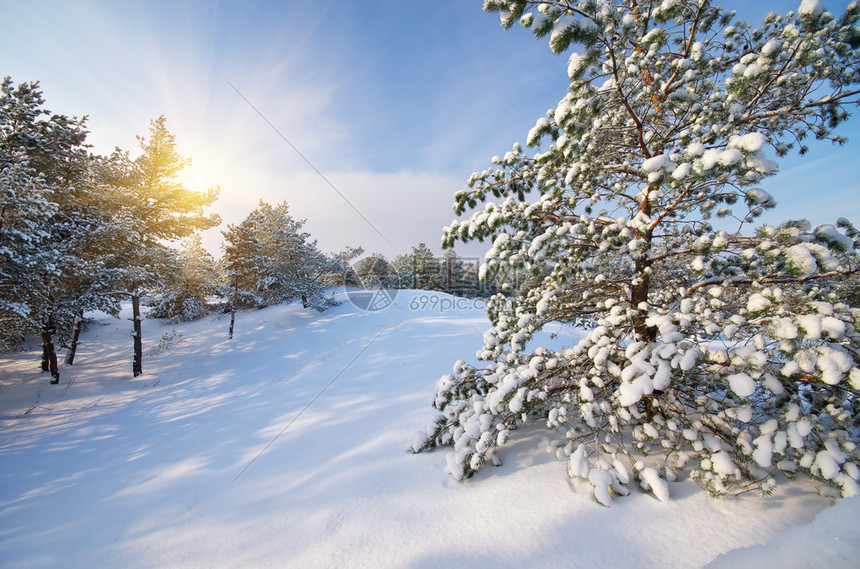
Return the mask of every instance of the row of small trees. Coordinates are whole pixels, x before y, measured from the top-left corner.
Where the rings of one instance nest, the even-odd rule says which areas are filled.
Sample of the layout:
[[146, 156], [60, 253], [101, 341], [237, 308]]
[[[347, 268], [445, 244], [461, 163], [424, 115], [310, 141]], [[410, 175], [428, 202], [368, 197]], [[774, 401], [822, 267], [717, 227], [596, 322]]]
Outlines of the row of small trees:
[[419, 243], [410, 253], [397, 256], [391, 262], [381, 254], [374, 253], [358, 261], [354, 267], [356, 279], [362, 286], [379, 288], [437, 290], [465, 296], [476, 296], [486, 293], [485, 288], [478, 278], [478, 263], [473, 260], [464, 260], [452, 250], [448, 250], [440, 257], [435, 255], [424, 243]]
[[451, 250], [439, 259], [423, 243], [390, 263], [380, 254], [371, 255], [352, 267], [353, 260], [364, 252], [357, 247], [326, 256], [303, 228], [305, 221], [292, 218], [287, 203], [273, 205], [263, 202], [240, 223], [226, 228], [222, 259], [215, 259], [202, 245], [200, 231], [219, 225], [220, 218], [203, 211], [217, 199], [218, 188], [202, 192], [186, 189], [177, 176], [191, 161], [179, 155], [163, 116], [151, 121], [148, 137], [140, 137], [137, 157], [118, 149], [108, 156], [92, 154], [86, 142], [86, 120], [48, 112], [37, 81], [15, 86], [9, 77], [3, 80], [0, 98], [0, 342], [7, 346], [32, 333], [42, 336], [42, 365], [56, 384], [59, 380], [56, 341], [68, 348], [66, 363], [72, 365], [85, 312], [97, 310], [118, 316], [122, 302], [130, 302], [132, 309], [133, 375], [142, 374], [142, 304], [150, 304], [149, 316], [176, 321], [193, 320], [220, 308], [231, 309], [230, 338], [237, 308], [262, 307], [295, 300], [320, 311], [333, 302], [325, 290], [334, 285], [431, 289], [474, 296], [492, 291], [479, 283], [477, 262], [465, 262]]
[[398, 255], [390, 262], [383, 254], [373, 253], [355, 263], [355, 277], [360, 285], [369, 288], [415, 289], [444, 292], [463, 297], [488, 297], [502, 290], [507, 292], [524, 291], [538, 283], [532, 271], [507, 268], [486, 271], [481, 275], [482, 258], [474, 257], [461, 257], [452, 249], [446, 249], [441, 256], [437, 256], [423, 243], [419, 243], [410, 253]]
[[[75, 119], [43, 109], [44, 100], [37, 82], [15, 85], [7, 76], [0, 86], [0, 319], [2, 338], [5, 342], [35, 331], [43, 340], [43, 368], [51, 373], [53, 383], [59, 382], [55, 337], [64, 343], [75, 339], [84, 311], [99, 310], [118, 315], [120, 302], [130, 300], [133, 306], [134, 374], [142, 372], [140, 301], [142, 293], [156, 285], [178, 260], [170, 244], [220, 223], [219, 217], [202, 212], [217, 198], [217, 189], [199, 193], [185, 188], [175, 177], [189, 161], [176, 154], [174, 136], [167, 130], [164, 117], [153, 120], [147, 137], [139, 137], [139, 155], [135, 158], [118, 149], [107, 157], [90, 153], [86, 141], [85, 118]], [[68, 360], [73, 362], [75, 345], [72, 341]]]
[[142, 374], [141, 304], [151, 304], [150, 316], [176, 320], [192, 320], [213, 310], [213, 296], [221, 295], [231, 307], [265, 306], [299, 298], [306, 307], [324, 308], [329, 301], [324, 294], [325, 287], [340, 283], [349, 272], [348, 263], [362, 251], [354, 248], [327, 257], [302, 229], [304, 222], [292, 219], [286, 203], [273, 206], [262, 202], [241, 224], [228, 226], [223, 258], [217, 262], [202, 246], [200, 231], [219, 225], [220, 217], [203, 212], [217, 199], [218, 189], [197, 192], [184, 187], [177, 176], [191, 161], [179, 155], [163, 116], [151, 121], [148, 137], [140, 137], [137, 157], [118, 149], [108, 156], [92, 154], [86, 142], [85, 118], [79, 120], [47, 111], [37, 82], [14, 85], [9, 77], [3, 79], [0, 97], [0, 343], [8, 346], [33, 333], [42, 336], [42, 368], [51, 373], [53, 384], [60, 381], [55, 341], [68, 348], [66, 364], [72, 365], [85, 312], [99, 310], [118, 317], [123, 301], [132, 305], [133, 375]]

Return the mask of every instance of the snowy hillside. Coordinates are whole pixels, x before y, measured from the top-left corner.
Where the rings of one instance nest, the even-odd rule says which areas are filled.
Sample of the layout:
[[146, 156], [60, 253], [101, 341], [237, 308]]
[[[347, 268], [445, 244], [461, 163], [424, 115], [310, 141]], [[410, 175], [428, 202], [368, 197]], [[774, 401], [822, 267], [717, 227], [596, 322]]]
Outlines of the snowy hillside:
[[132, 380], [128, 317], [97, 319], [83, 335], [75, 366], [61, 369], [61, 385], [53, 386], [38, 371], [38, 353], [0, 353], [0, 567], [303, 567], [433, 568], [582, 567], [851, 567], [860, 556], [860, 498], [837, 502], [811, 481], [785, 482], [770, 499], [751, 494], [717, 502], [689, 482], [670, 483], [672, 498], [667, 504], [637, 492], [606, 509], [565, 477], [565, 463], [546, 451], [542, 429], [518, 433], [501, 454], [504, 466], [486, 469], [462, 486], [445, 473], [445, 453], [413, 455], [405, 450], [434, 415], [430, 405], [436, 379], [478, 348], [488, 323], [480, 305], [419, 302], [426, 293], [403, 290], [392, 307], [367, 313], [346, 302], [321, 314], [291, 304], [238, 314], [234, 341], [226, 340], [228, 319], [210, 318], [176, 327], [146, 320], [144, 375]]

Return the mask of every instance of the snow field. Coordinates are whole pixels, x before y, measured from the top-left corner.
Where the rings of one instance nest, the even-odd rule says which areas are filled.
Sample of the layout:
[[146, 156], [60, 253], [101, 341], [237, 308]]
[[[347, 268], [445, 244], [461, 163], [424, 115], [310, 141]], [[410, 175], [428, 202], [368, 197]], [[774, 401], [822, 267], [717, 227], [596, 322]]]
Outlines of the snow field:
[[464, 567], [670, 567], [740, 566], [770, 553], [797, 550], [786, 559], [808, 567], [825, 558], [831, 568], [860, 554], [857, 499], [842, 500], [835, 509], [810, 481], [782, 482], [775, 495], [713, 500], [689, 481], [669, 484], [669, 502], [635, 491], [606, 509], [593, 500], [588, 482], [565, 477], [566, 462], [545, 451], [543, 428], [519, 430], [499, 453], [504, 466], [484, 469], [462, 486], [445, 473], [445, 452], [413, 455], [405, 450], [435, 413], [430, 407], [436, 380], [461, 358], [471, 362], [489, 322], [481, 311], [410, 310], [417, 291], [401, 291], [393, 306], [378, 312], [362, 312], [346, 302], [321, 314], [292, 305], [238, 313], [234, 341], [226, 340], [228, 320], [214, 317], [174, 327], [144, 320], [145, 354], [165, 334], [182, 333], [182, 342], [144, 359], [145, 375], [131, 379], [129, 322], [101, 317], [84, 332], [76, 366], [62, 368], [60, 386], [49, 386], [47, 376], [39, 374], [37, 352], [0, 354], [0, 566], [5, 567]]

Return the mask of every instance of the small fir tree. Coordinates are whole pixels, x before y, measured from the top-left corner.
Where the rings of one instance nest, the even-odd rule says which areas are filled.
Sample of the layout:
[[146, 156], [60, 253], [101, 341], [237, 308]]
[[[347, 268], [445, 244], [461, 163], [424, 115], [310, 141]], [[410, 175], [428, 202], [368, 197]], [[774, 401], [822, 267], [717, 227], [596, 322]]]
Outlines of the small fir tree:
[[273, 206], [260, 200], [259, 206], [238, 226], [231, 225], [224, 234], [225, 239], [223, 264], [236, 289], [237, 303], [261, 307], [300, 299], [305, 308], [311, 307], [322, 311], [332, 302], [325, 294], [328, 275], [338, 270], [332, 267], [339, 262], [330, 260], [318, 250], [315, 241], [310, 240], [310, 234], [301, 230], [306, 220], [295, 220], [289, 213], [289, 207], [286, 202]]
[[148, 317], [166, 319], [173, 322], [191, 321], [202, 317], [210, 312], [208, 298], [215, 293], [219, 277], [215, 261], [211, 254], [203, 247], [200, 235], [196, 234], [187, 240], [175, 259], [175, 267], [166, 278], [166, 290], [155, 297]]
[[394, 279], [394, 269], [382, 253], [373, 253], [357, 262], [355, 269], [356, 275], [364, 288], [397, 288]]
[[426, 290], [439, 290], [442, 285], [442, 270], [439, 261], [425, 243], [418, 243], [409, 254], [399, 255], [394, 262], [395, 280], [403, 284], [398, 288], [408, 288]]
[[326, 256], [327, 262], [325, 273], [322, 281], [326, 287], [335, 286], [360, 286], [360, 279], [352, 265], [353, 260], [362, 255], [364, 251], [363, 247], [353, 247], [347, 246], [344, 250], [330, 254]]

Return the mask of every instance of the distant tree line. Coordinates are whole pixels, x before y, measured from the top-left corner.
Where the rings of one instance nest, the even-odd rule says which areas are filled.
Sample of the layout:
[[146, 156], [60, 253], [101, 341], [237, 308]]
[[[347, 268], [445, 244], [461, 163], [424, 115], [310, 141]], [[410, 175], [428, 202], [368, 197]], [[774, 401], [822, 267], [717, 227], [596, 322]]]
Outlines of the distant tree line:
[[520, 271], [491, 271], [482, 275], [481, 271], [482, 259], [477, 257], [461, 257], [452, 249], [446, 249], [441, 256], [435, 256], [425, 243], [419, 243], [410, 253], [398, 255], [391, 262], [381, 253], [372, 253], [354, 264], [355, 278], [360, 285], [369, 288], [414, 289], [443, 292], [465, 297], [489, 297], [498, 292], [508, 292], [526, 289], [534, 284], [534, 277], [530, 272]]
[[147, 316], [174, 322], [194, 320], [216, 311], [231, 314], [228, 336], [232, 338], [237, 309], [256, 308], [300, 300], [303, 307], [322, 310], [334, 303], [328, 290], [335, 286], [411, 288], [446, 292], [462, 296], [489, 296], [499, 291], [499, 282], [518, 282], [514, 275], [494, 275], [479, 279], [480, 259], [463, 259], [450, 249], [438, 257], [423, 243], [390, 261], [377, 252], [355, 262], [364, 252], [359, 246], [324, 255], [304, 227], [305, 221], [292, 218], [287, 202], [272, 205], [262, 201], [242, 222], [224, 229], [223, 256], [218, 260], [203, 247], [200, 232], [220, 225], [221, 218], [204, 210], [218, 199], [218, 187], [199, 192], [185, 187], [178, 177], [191, 160], [178, 154], [174, 135], [168, 129], [164, 115], [152, 120], [147, 135], [139, 137], [135, 156], [118, 148], [108, 156], [93, 154], [87, 142], [86, 117], [74, 118], [46, 110], [38, 81], [16, 84], [6, 76], [0, 94], [0, 348], [11, 348], [28, 336], [39, 335], [42, 341], [41, 368], [59, 383], [58, 347], [66, 349], [66, 365], [73, 365], [86, 312], [101, 311], [119, 318], [122, 305], [131, 305], [132, 369], [134, 377], [143, 373], [142, 306], [150, 306]]

